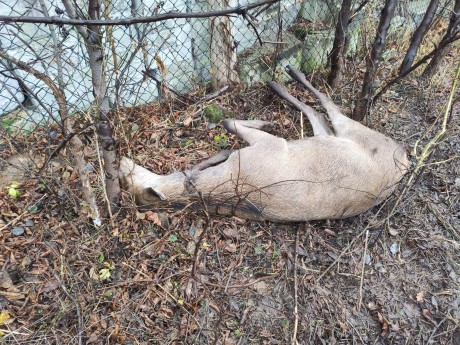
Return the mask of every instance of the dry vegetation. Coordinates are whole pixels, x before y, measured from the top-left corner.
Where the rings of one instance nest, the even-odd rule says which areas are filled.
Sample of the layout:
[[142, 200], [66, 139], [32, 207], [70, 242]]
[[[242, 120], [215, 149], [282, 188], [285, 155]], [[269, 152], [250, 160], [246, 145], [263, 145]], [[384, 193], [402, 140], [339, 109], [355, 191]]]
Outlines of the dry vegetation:
[[[0, 343], [33, 344], [289, 344], [295, 334], [300, 344], [460, 344], [460, 165], [459, 106], [457, 102], [450, 134], [430, 159], [440, 163], [427, 166], [422, 177], [415, 182], [387, 224], [376, 226], [387, 214], [395, 198], [357, 217], [339, 221], [320, 221], [297, 225], [250, 222], [234, 218], [215, 218], [187, 210], [142, 212], [132, 207], [128, 196], [113, 225], [96, 230], [88, 220], [81, 202], [77, 176], [63, 151], [54, 170], [40, 180], [28, 178], [18, 189], [22, 195], [12, 198], [4, 188], [0, 193]], [[299, 138], [301, 130], [299, 115], [274, 96], [265, 86], [249, 88], [239, 87], [206, 103], [174, 100], [170, 105], [147, 105], [119, 113], [120, 152], [135, 158], [140, 164], [162, 173], [191, 166], [224, 146], [237, 147], [243, 144], [231, 137], [225, 137], [220, 127], [211, 128], [202, 111], [214, 104], [228, 116], [269, 120], [276, 124], [276, 134], [288, 138]], [[452, 60], [444, 75], [428, 85], [415, 78], [408, 79], [391, 90], [373, 110], [368, 121], [369, 125], [412, 147], [428, 130], [428, 135], [418, 144], [423, 146], [435, 134], [439, 123], [435, 121], [447, 98], [454, 68]], [[19, 149], [26, 149], [43, 159], [63, 138], [50, 136], [46, 130], [38, 130], [28, 136], [15, 138], [15, 148], [3, 139], [0, 154], [4, 159]], [[94, 164], [94, 185], [99, 186], [97, 152], [93, 134], [87, 134], [85, 156]], [[349, 114], [354, 82], [349, 80], [342, 94], [335, 97]], [[312, 101], [297, 85], [289, 85], [292, 92], [308, 103]], [[198, 92], [187, 97], [199, 100]]]

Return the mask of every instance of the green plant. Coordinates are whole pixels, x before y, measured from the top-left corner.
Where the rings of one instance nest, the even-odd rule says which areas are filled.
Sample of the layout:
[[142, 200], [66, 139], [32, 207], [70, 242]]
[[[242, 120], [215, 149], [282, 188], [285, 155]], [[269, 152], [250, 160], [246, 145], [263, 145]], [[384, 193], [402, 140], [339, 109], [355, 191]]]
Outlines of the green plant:
[[212, 104], [207, 106], [203, 109], [203, 113], [204, 115], [208, 120], [209, 122], [213, 123], [217, 123], [222, 119], [223, 115], [222, 109], [215, 105]]
[[168, 238], [168, 242], [174, 243], [175, 242], [178, 240], [177, 236], [173, 235], [170, 235]]
[[8, 186], [8, 191], [9, 195], [13, 197], [14, 198], [18, 198], [21, 194], [18, 188], [20, 187], [20, 184], [16, 181], [12, 181], [9, 187]]
[[214, 136], [214, 142], [220, 146], [222, 148], [226, 148], [228, 145], [228, 138], [227, 134], [223, 133], [222, 133]]
[[262, 254], [263, 252], [263, 248], [260, 246], [256, 246], [254, 249], [255, 254], [258, 255]]

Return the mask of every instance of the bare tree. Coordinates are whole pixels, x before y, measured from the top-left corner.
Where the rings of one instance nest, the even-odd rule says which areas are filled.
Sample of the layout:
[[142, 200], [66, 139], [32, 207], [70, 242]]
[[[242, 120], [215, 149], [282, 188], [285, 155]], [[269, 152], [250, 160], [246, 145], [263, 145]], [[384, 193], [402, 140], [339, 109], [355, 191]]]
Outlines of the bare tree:
[[368, 110], [370, 103], [372, 89], [372, 85], [374, 82], [376, 72], [383, 52], [387, 37], [388, 30], [396, 8], [397, 0], [386, 0], [385, 5], [382, 11], [375, 39], [373, 44], [371, 53], [367, 60], [367, 66], [362, 88], [357, 100], [352, 116], [353, 120], [361, 121], [364, 117]]
[[336, 27], [334, 41], [332, 50], [329, 56], [329, 65], [331, 69], [328, 78], [328, 83], [331, 88], [335, 89], [339, 85], [343, 69], [346, 56], [346, 41], [348, 33], [348, 28], [351, 12], [352, 0], [343, 0], [341, 10], [338, 19]]
[[[239, 78], [237, 72], [235, 71], [236, 59], [236, 46], [231, 32], [232, 24], [228, 16], [217, 16], [209, 19], [211, 40], [210, 46], [211, 68], [211, 84], [214, 89], [217, 89], [226, 84], [239, 82]], [[215, 10], [224, 9], [229, 7], [229, 0], [208, 0], [208, 10]]]
[[[115, 149], [116, 148], [115, 141], [113, 137], [112, 122], [109, 116], [109, 101], [107, 93], [107, 84], [104, 65], [104, 52], [102, 44], [102, 34], [101, 27], [97, 25], [88, 25], [86, 30], [82, 25], [75, 25], [76, 29], [82, 38], [85, 44], [89, 59], [89, 65], [91, 70], [92, 78], [93, 91], [95, 99], [96, 112], [98, 116], [98, 133], [102, 148], [104, 161], [105, 177], [105, 187], [109, 213], [118, 206], [121, 191], [118, 176], [118, 161]], [[99, 20], [101, 8], [98, 0], [89, 0], [88, 9], [88, 15], [91, 20]], [[69, 0], [62, 0], [70, 19], [79, 19], [74, 3]]]
[[439, 66], [439, 64], [447, 54], [449, 52], [452, 38], [458, 34], [460, 25], [460, 0], [455, 0], [453, 11], [451, 15], [448, 27], [439, 45], [444, 47], [438, 50], [433, 56], [430, 62], [425, 69], [423, 73], [423, 77], [428, 79], [432, 77], [436, 72]]
[[415, 31], [412, 37], [410, 46], [407, 51], [404, 59], [401, 65], [400, 70], [400, 74], [405, 73], [412, 65], [417, 55], [418, 49], [423, 39], [431, 24], [439, 4], [439, 0], [431, 0], [429, 5], [427, 9], [421, 22]]
[[450, 37], [450, 39], [443, 42], [438, 46], [436, 47], [430, 52], [421, 58], [414, 64], [403, 73], [398, 74], [396, 77], [387, 82], [373, 98], [372, 101], [373, 104], [377, 102], [386, 91], [393, 85], [414, 71], [419, 67], [424, 64], [435, 55], [438, 51], [443, 49], [445, 46], [449, 45], [454, 42], [460, 40], [460, 34], [458, 31], [454, 36]]

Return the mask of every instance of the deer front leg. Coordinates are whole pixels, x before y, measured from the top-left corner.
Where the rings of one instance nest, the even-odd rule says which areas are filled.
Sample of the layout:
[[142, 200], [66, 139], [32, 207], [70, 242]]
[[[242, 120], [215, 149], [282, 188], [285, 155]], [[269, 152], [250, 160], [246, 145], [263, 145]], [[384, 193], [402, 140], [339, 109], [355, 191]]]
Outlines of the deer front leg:
[[241, 120], [227, 119], [222, 122], [222, 124], [227, 131], [232, 134], [236, 134], [250, 145], [252, 145], [258, 142], [263, 141], [270, 140], [276, 138], [276, 137], [266, 132], [267, 131], [273, 129], [273, 124], [269, 122], [265, 121], [257, 120]]
[[201, 171], [208, 168], [212, 166], [214, 166], [227, 160], [231, 153], [235, 152], [235, 150], [224, 150], [211, 157], [202, 162], [199, 163], [192, 167], [191, 172], [194, 173]]

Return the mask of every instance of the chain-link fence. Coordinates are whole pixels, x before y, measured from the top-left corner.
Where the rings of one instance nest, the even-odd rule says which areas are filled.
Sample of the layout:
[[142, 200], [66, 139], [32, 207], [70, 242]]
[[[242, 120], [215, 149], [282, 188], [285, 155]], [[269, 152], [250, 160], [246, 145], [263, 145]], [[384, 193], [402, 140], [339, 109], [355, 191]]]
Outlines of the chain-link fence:
[[[162, 86], [180, 94], [187, 93], [198, 85], [210, 83], [221, 65], [233, 71], [232, 81], [251, 83], [272, 78], [286, 63], [294, 64], [306, 72], [325, 67], [328, 54], [332, 47], [336, 19], [342, 2], [335, 0], [296, 1], [283, 1], [253, 9], [250, 16], [230, 15], [226, 24], [228, 31], [227, 48], [215, 43], [221, 23], [212, 18], [182, 18], [129, 25], [103, 26], [106, 72], [109, 85], [109, 98], [118, 106], [131, 106], [151, 102], [161, 98]], [[87, 109], [93, 100], [91, 74], [83, 41], [72, 25], [15, 22], [14, 20], [0, 23], [0, 49], [8, 54], [49, 77], [64, 90], [69, 114]], [[58, 110], [55, 98], [49, 87], [29, 73], [19, 69], [10, 60], [2, 58], [0, 62], [0, 119], [3, 128], [30, 128], [53, 119]], [[234, 8], [247, 4], [236, 1], [220, 3], [212, 0], [174, 0], [168, 1], [132, 0], [101, 3], [100, 19], [120, 19], [153, 16], [174, 12], [197, 13], [230, 7]], [[349, 54], [355, 54], [366, 35], [372, 40], [383, 1], [365, 1], [354, 5], [355, 11], [350, 28]], [[48, 17], [68, 18], [62, 3], [45, 0], [1, 0], [0, 15], [12, 17]], [[430, 1], [402, 1], [392, 24], [392, 32], [399, 36], [414, 29], [421, 19]], [[77, 2], [77, 10], [84, 19], [88, 4]]]

